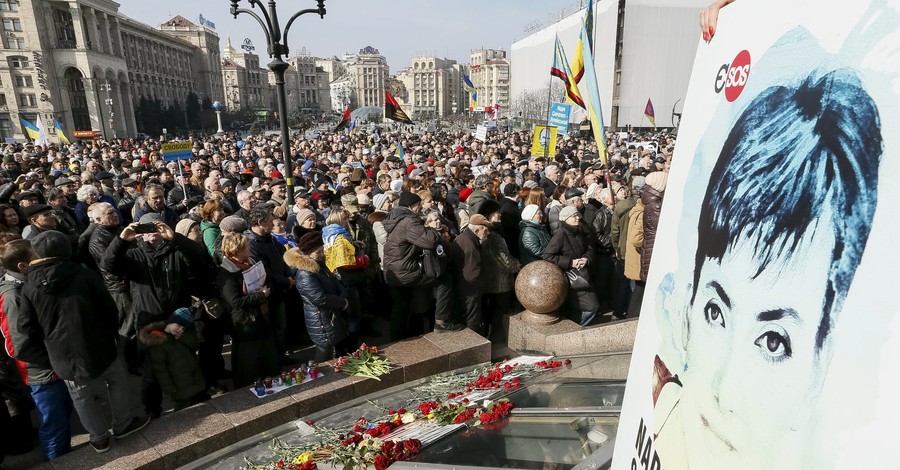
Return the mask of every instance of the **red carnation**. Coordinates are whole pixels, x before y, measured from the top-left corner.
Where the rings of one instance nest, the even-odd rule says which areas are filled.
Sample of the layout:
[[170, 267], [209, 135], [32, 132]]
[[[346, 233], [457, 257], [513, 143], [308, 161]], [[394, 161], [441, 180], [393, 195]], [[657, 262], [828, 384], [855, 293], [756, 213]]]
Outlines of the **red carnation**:
[[386, 454], [390, 454], [394, 448], [395, 446], [395, 442], [393, 441], [386, 441], [382, 444], [381, 451], [382, 453]]
[[414, 454], [418, 452], [421, 448], [421, 441], [417, 439], [409, 439], [403, 442], [405, 449], [409, 452]]
[[374, 465], [377, 470], [384, 470], [388, 468], [393, 462], [390, 458], [384, 455], [377, 455], [374, 459]]

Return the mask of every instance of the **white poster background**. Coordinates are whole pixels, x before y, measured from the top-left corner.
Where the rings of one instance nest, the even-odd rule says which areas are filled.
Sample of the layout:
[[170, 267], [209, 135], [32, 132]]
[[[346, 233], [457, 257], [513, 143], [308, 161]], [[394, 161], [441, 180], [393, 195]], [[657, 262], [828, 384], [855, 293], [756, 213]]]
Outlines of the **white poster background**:
[[[900, 383], [896, 361], [900, 356], [900, 302], [897, 298], [900, 224], [900, 183], [900, 77], [900, 1], [739, 0], [722, 10], [715, 39], [699, 47], [686, 100], [649, 273], [614, 454], [613, 469], [744, 468], [886, 468], [894, 464], [900, 414], [896, 388]], [[661, 289], [670, 291], [693, 270], [699, 211], [711, 172], [728, 131], [750, 101], [769, 86], [793, 84], [817, 69], [825, 71], [843, 67], [853, 68], [878, 109], [884, 148], [879, 169], [878, 203], [868, 243], [841, 312], [836, 317], [830, 337], [833, 344], [820, 394], [813, 403], [796, 403], [797, 409], [811, 407], [813, 418], [807, 427], [783, 435], [773, 435], [770, 447], [739, 450], [763, 462], [716, 462], [710, 453], [695, 452], [694, 458], [657, 454], [656, 442], [636, 448], [641, 421], [655, 442], [654, 429], [668, 416], [654, 415], [651, 382], [655, 357], [679, 341], [680, 332], [661, 322], [680, 323], [671, 305], [665, 307]], [[732, 416], [735, 430], [764, 429], [770, 416], [754, 403], [780, 398], [782, 390], [749, 379], [739, 385], [740, 415]], [[750, 78], [739, 98], [731, 103], [713, 89], [717, 72], [743, 49], [751, 54]], [[710, 351], [711, 361], [722, 352]]]

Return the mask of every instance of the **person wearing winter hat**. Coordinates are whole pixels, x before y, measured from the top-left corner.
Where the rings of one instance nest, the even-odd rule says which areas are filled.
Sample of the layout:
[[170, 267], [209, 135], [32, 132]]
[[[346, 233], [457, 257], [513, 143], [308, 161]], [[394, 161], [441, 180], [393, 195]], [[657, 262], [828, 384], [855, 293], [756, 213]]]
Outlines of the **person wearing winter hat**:
[[[100, 454], [110, 449], [109, 427], [111, 423], [114, 437], [123, 438], [146, 426], [150, 420], [150, 416], [138, 416], [133, 412], [141, 407], [136, 395], [131, 391], [125, 367], [119, 358], [116, 343], [118, 336], [118, 310], [99, 274], [71, 260], [71, 246], [65, 235], [52, 230], [36, 235], [31, 242], [37, 259], [30, 263], [27, 279], [22, 289], [22, 312], [18, 324], [24, 337], [43, 338], [43, 341], [30, 341], [20, 345], [17, 355], [19, 360], [50, 365], [55, 373], [67, 382], [70, 395], [81, 422], [90, 435], [90, 445]], [[109, 414], [94, 397], [100, 391], [105, 391], [115, 422], [110, 423]]]
[[306, 234], [312, 232], [317, 232], [316, 215], [311, 209], [302, 209], [296, 213], [296, 222], [291, 231], [294, 240], [298, 240]]
[[416, 194], [408, 191], [404, 191], [400, 193], [399, 201], [398, 202], [400, 207], [408, 208], [416, 212], [417, 207], [421, 202], [421, 198]]
[[43, 232], [56, 230], [58, 226], [58, 220], [54, 213], [53, 207], [45, 204], [35, 204], [24, 208], [22, 212], [25, 219], [30, 225], [26, 226], [23, 232], [23, 238], [28, 239], [32, 239], [37, 235]]
[[668, 173], [660, 171], [656, 171], [648, 175], [646, 178], [647, 183], [641, 196], [641, 200], [644, 206], [644, 211], [642, 220], [643, 226], [643, 238], [640, 256], [641, 261], [640, 278], [641, 282], [646, 282], [650, 261], [652, 256], [661, 209], [663, 204], [666, 185], [668, 177]]
[[545, 249], [550, 240], [550, 234], [546, 226], [540, 222], [542, 222], [544, 214], [540, 207], [534, 204], [528, 204], [523, 209], [519, 226], [519, 261], [523, 266], [533, 261], [541, 260]]
[[573, 271], [588, 281], [589, 287], [576, 290], [570, 288], [565, 307], [569, 318], [582, 326], [587, 326], [592, 322], [600, 306], [592, 285], [592, 280], [590, 274], [592, 270], [591, 266], [595, 261], [595, 254], [594, 243], [589, 239], [587, 231], [581, 222], [581, 213], [573, 206], [566, 206], [559, 212], [560, 227], [552, 236], [543, 253], [543, 259], [552, 262], [564, 271]]
[[481, 303], [483, 294], [481, 282], [483, 264], [481, 248], [482, 243], [489, 236], [489, 223], [486, 217], [476, 213], [469, 217], [467, 227], [455, 238], [448, 251], [451, 259], [456, 280], [456, 292], [461, 303], [466, 326], [482, 336], [487, 336]]
[[190, 308], [182, 307], [173, 312], [166, 322], [154, 322], [142, 328], [139, 334], [139, 340], [146, 348], [147, 354], [155, 375], [162, 389], [174, 403], [176, 411], [195, 404], [208, 400], [209, 396], [206, 392], [206, 382], [196, 354], [199, 346], [199, 342], [194, 325], [194, 315]]
[[646, 176], [646, 185], [654, 189], [661, 194], [665, 191], [666, 186], [668, 177], [668, 173], [661, 171], [656, 171]]
[[226, 217], [220, 222], [219, 227], [222, 232], [242, 233], [249, 229], [249, 225], [246, 220], [240, 217], [241, 216], [232, 215]]
[[297, 289], [303, 300], [304, 319], [309, 336], [316, 346], [314, 360], [319, 363], [350, 352], [357, 345], [347, 342], [348, 334], [344, 318], [351, 305], [344, 293], [344, 285], [326, 268], [323, 237], [319, 231], [306, 234], [297, 241], [297, 247], [287, 251], [284, 255], [284, 260], [293, 271]]

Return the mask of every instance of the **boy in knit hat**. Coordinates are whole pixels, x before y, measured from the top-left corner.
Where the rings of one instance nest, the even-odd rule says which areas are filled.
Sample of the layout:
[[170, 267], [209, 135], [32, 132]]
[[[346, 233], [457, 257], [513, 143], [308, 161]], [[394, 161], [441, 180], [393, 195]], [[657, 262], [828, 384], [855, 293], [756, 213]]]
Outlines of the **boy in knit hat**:
[[194, 323], [194, 315], [189, 308], [183, 307], [178, 309], [168, 318], [167, 322], [155, 322], [144, 327], [139, 334], [140, 341], [146, 346], [151, 364], [162, 389], [175, 404], [175, 411], [202, 402], [209, 398], [206, 392], [206, 382], [196, 354], [199, 344]]

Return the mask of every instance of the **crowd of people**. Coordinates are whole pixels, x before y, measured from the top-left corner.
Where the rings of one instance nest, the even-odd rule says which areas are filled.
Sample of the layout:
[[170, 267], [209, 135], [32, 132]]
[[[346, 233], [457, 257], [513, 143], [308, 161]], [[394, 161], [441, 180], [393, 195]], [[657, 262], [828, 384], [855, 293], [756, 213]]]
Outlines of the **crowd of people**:
[[[0, 193], [0, 325], [8, 357], [0, 371], [9, 409], [0, 411], [3, 429], [25, 429], [14, 436], [31, 436], [30, 410], [36, 406], [40, 420], [38, 435], [43, 456], [50, 460], [70, 450], [69, 420], [73, 407], [97, 453], [109, 450], [111, 440], [125, 438], [162, 413], [164, 394], [177, 410], [208, 399], [228, 385], [242, 388], [293, 363], [290, 347], [311, 341], [319, 363], [356, 349], [362, 337], [380, 336], [378, 325], [387, 325], [390, 342], [426, 333], [470, 329], [494, 341], [502, 338], [503, 317], [520, 311], [514, 292], [516, 274], [527, 264], [544, 260], [558, 266], [570, 279], [569, 295], [560, 314], [583, 326], [638, 315], [675, 138], [667, 134], [608, 133], [608, 158], [600, 157], [592, 137], [572, 134], [560, 137], [555, 155], [533, 155], [530, 131], [494, 131], [482, 142], [468, 132], [414, 133], [360, 130], [291, 138], [292, 174], [286, 174], [278, 136], [210, 136], [193, 138], [193, 158], [167, 162], [157, 141], [77, 142], [68, 146], [7, 145], [3, 150]], [[230, 371], [226, 369], [222, 349], [230, 342]], [[140, 376], [140, 393], [134, 390], [130, 376]], [[98, 396], [110, 405], [112, 417], [99, 405]], [[287, 198], [287, 183], [293, 182], [293, 200]]]

